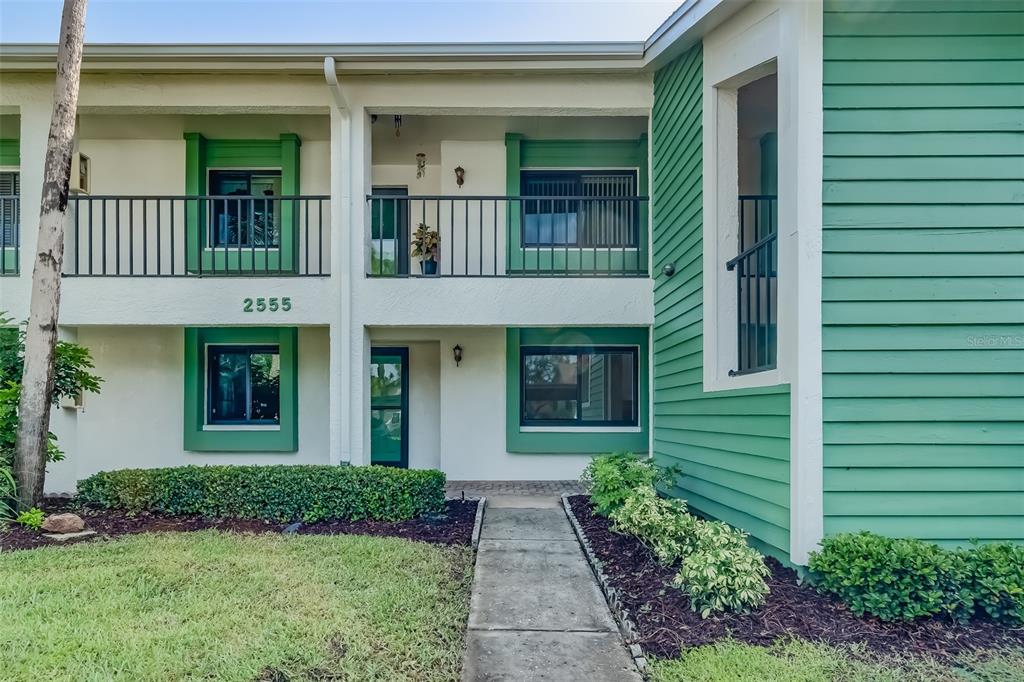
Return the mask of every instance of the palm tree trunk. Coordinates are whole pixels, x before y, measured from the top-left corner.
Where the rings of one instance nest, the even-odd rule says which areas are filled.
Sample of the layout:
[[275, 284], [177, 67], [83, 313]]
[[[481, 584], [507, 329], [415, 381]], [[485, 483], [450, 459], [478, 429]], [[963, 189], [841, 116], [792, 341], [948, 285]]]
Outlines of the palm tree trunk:
[[53, 390], [54, 354], [56, 342], [64, 243], [64, 221], [67, 208], [84, 36], [86, 0], [64, 0], [57, 57], [54, 101], [45, 159], [36, 261], [34, 265], [29, 319], [26, 334], [24, 367], [19, 407], [19, 416], [14, 470], [20, 508], [27, 508], [36, 504], [43, 495], [50, 414]]

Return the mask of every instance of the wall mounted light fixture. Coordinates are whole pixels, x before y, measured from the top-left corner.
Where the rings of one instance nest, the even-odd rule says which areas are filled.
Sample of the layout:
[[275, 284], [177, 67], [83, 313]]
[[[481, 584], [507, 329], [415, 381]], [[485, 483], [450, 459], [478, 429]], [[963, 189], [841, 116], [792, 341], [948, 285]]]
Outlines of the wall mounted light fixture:
[[461, 188], [463, 186], [465, 179], [465, 170], [462, 166], [457, 166], [454, 170], [457, 186]]
[[426, 161], [426, 157], [425, 153], [416, 153], [416, 175], [417, 179], [422, 179], [425, 175]]
[[463, 358], [463, 348], [459, 345], [455, 345], [452, 349], [453, 357], [457, 367], [459, 366]]
[[394, 115], [393, 119], [394, 123], [394, 129], [396, 137], [400, 137], [402, 124], [403, 123], [401, 115]]

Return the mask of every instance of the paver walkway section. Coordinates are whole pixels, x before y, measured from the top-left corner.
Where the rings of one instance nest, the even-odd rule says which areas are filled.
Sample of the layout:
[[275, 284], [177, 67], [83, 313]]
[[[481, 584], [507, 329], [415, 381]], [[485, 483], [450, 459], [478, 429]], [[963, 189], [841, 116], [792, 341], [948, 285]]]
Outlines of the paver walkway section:
[[481, 535], [471, 601], [463, 676], [464, 681], [585, 680], [595, 682], [626, 680], [640, 681], [603, 597], [557, 498], [536, 496], [528, 498], [503, 498], [495, 504], [488, 498]]

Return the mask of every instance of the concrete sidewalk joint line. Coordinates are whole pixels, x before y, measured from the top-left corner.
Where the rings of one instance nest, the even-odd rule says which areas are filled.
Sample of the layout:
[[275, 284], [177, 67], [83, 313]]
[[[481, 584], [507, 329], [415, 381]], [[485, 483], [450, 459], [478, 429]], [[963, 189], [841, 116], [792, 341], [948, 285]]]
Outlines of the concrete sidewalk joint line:
[[597, 682], [641, 679], [564, 511], [543, 501], [535, 508], [522, 500], [509, 500], [497, 509], [488, 504], [483, 520], [473, 584], [462, 679], [468, 682], [508, 680], [590, 680]]

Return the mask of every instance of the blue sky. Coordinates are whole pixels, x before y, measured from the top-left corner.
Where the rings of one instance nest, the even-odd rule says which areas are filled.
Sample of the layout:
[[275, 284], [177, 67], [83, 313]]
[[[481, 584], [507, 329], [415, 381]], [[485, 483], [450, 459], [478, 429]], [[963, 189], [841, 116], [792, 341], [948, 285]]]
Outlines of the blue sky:
[[[471, 0], [439, 2], [424, 0], [89, 0], [86, 24], [86, 42], [166, 43], [171, 42], [264, 43], [423, 42], [645, 40], [682, 0]], [[0, 0], [0, 42], [56, 42], [62, 4], [61, 0]]]

